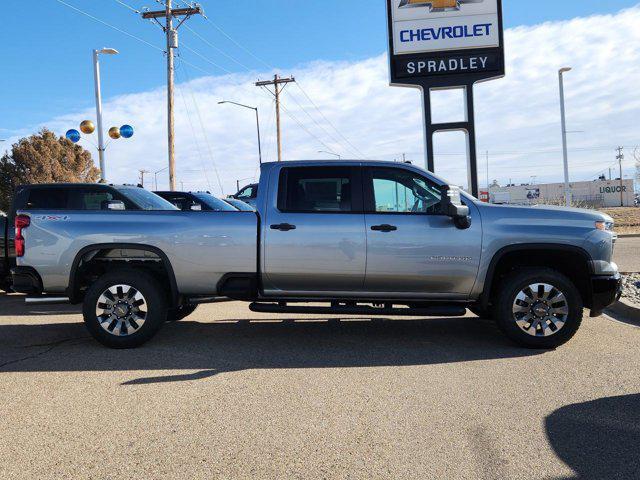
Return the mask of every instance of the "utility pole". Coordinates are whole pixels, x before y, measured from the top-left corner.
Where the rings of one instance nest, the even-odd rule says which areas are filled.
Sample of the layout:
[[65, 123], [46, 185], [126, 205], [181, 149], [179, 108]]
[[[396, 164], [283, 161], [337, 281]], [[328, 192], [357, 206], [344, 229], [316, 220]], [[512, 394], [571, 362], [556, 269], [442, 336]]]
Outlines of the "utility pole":
[[487, 191], [489, 194], [490, 189], [490, 185], [489, 166], [489, 152], [487, 149], [486, 154], [486, 166], [487, 186]]
[[624, 207], [623, 181], [622, 166], [622, 161], [624, 158], [623, 149], [620, 145], [617, 149], [618, 154], [616, 158], [619, 162], [620, 180], [620, 193], [621, 207]]
[[[277, 140], [278, 156], [278, 161], [282, 162], [282, 140], [281, 133], [280, 110], [280, 95], [288, 83], [292, 83], [295, 82], [295, 78], [291, 77], [285, 78], [280, 78], [278, 74], [275, 74], [273, 80], [256, 82], [255, 85], [259, 87], [263, 87], [269, 91], [275, 97], [276, 107]], [[273, 92], [266, 87], [273, 86], [274, 90]]]
[[140, 177], [140, 183], [142, 186], [143, 189], [144, 187], [144, 177], [146, 173], [150, 173], [149, 171], [144, 169], [140, 169], [139, 171]]
[[[168, 122], [168, 150], [169, 168], [170, 190], [176, 191], [175, 168], [175, 150], [174, 127], [174, 49], [178, 49], [178, 28], [192, 15], [199, 14], [204, 15], [201, 7], [197, 5], [193, 7], [172, 9], [172, 0], [166, 0], [164, 10], [156, 11], [150, 11], [142, 13], [142, 18], [155, 21], [163, 30], [166, 36], [167, 74], [167, 92], [168, 100], [167, 104]], [[177, 19], [183, 17], [174, 29], [173, 22], [174, 16]], [[165, 18], [166, 22], [164, 26], [157, 18]]]

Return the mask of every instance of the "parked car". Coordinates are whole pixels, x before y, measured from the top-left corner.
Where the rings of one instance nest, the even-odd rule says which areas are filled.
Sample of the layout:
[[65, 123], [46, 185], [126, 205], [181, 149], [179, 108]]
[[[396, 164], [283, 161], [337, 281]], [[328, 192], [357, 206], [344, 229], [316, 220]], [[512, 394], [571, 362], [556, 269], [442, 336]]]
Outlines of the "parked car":
[[186, 211], [237, 211], [236, 208], [212, 195], [208, 192], [184, 192], [162, 191], [156, 191], [155, 194], [163, 198], [171, 203], [181, 210]]
[[122, 185], [86, 184], [62, 184], [49, 184], [27, 185], [18, 187], [15, 194], [13, 203], [7, 216], [0, 216], [0, 289], [7, 290], [11, 287], [11, 276], [10, 271], [16, 264], [15, 260], [16, 256], [14, 239], [16, 231], [14, 227], [16, 211], [28, 209], [34, 213], [45, 210], [61, 212], [65, 211], [110, 210], [177, 210], [174, 206], [150, 192], [135, 186]]
[[245, 203], [250, 205], [255, 208], [258, 195], [259, 188], [259, 184], [251, 184], [246, 186], [239, 190], [236, 194], [229, 196], [230, 199], [234, 199], [242, 201]]
[[248, 301], [252, 311], [273, 313], [408, 316], [461, 316], [469, 309], [494, 318], [503, 333], [525, 348], [554, 348], [570, 340], [581, 325], [584, 306], [597, 316], [621, 295], [621, 278], [612, 256], [615, 237], [612, 218], [599, 212], [555, 207], [507, 207], [484, 204], [428, 172], [411, 165], [385, 162], [273, 162], [263, 165], [256, 215], [188, 212], [120, 211], [72, 211], [21, 209], [16, 218], [17, 267], [12, 270], [15, 285], [24, 292], [64, 295], [73, 303], [83, 303], [84, 321], [90, 333], [107, 347], [135, 347], [151, 339], [166, 320], [169, 310], [223, 298]]
[[237, 209], [237, 210], [247, 212], [251, 211], [255, 211], [254, 207], [240, 200], [233, 198], [226, 198], [221, 200], [223, 200], [223, 201]]

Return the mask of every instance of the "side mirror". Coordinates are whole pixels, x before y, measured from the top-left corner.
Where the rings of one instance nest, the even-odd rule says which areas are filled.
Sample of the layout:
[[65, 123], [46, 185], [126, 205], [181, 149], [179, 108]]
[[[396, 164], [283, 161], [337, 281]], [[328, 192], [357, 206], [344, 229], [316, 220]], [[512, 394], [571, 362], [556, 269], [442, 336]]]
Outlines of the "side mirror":
[[457, 228], [462, 229], [466, 229], [470, 228], [471, 224], [470, 210], [468, 206], [463, 205], [460, 192], [460, 188], [455, 186], [446, 185], [446, 186], [441, 187], [441, 210], [443, 214], [453, 219]]
[[118, 211], [122, 211], [126, 210], [126, 208], [124, 202], [120, 200], [109, 200], [102, 202], [101, 207], [102, 210]]
[[192, 211], [202, 211], [202, 206], [198, 204], [195, 204], [190, 207], [191, 212]]

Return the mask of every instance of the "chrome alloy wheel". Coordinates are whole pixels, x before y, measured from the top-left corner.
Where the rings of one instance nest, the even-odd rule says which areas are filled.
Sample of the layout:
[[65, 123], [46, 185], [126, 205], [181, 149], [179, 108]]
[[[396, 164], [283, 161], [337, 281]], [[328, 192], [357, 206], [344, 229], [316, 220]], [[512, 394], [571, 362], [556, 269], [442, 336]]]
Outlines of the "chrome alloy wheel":
[[145, 321], [147, 313], [147, 302], [143, 295], [136, 289], [128, 285], [114, 285], [105, 290], [98, 299], [96, 306], [96, 314], [98, 322], [104, 330], [113, 335], [122, 337], [132, 335], [140, 329]]
[[569, 307], [565, 295], [554, 286], [544, 283], [530, 284], [521, 290], [516, 297], [512, 309], [513, 316], [518, 326], [529, 335], [537, 337], [547, 337], [555, 334], [563, 328], [569, 315]]

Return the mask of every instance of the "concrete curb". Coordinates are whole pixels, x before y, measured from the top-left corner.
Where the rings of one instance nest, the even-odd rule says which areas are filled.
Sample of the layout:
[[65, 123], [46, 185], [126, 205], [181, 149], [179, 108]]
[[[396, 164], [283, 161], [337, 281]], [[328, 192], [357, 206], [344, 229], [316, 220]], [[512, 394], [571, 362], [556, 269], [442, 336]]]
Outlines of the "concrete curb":
[[618, 234], [618, 238], [640, 238], [640, 234]]

